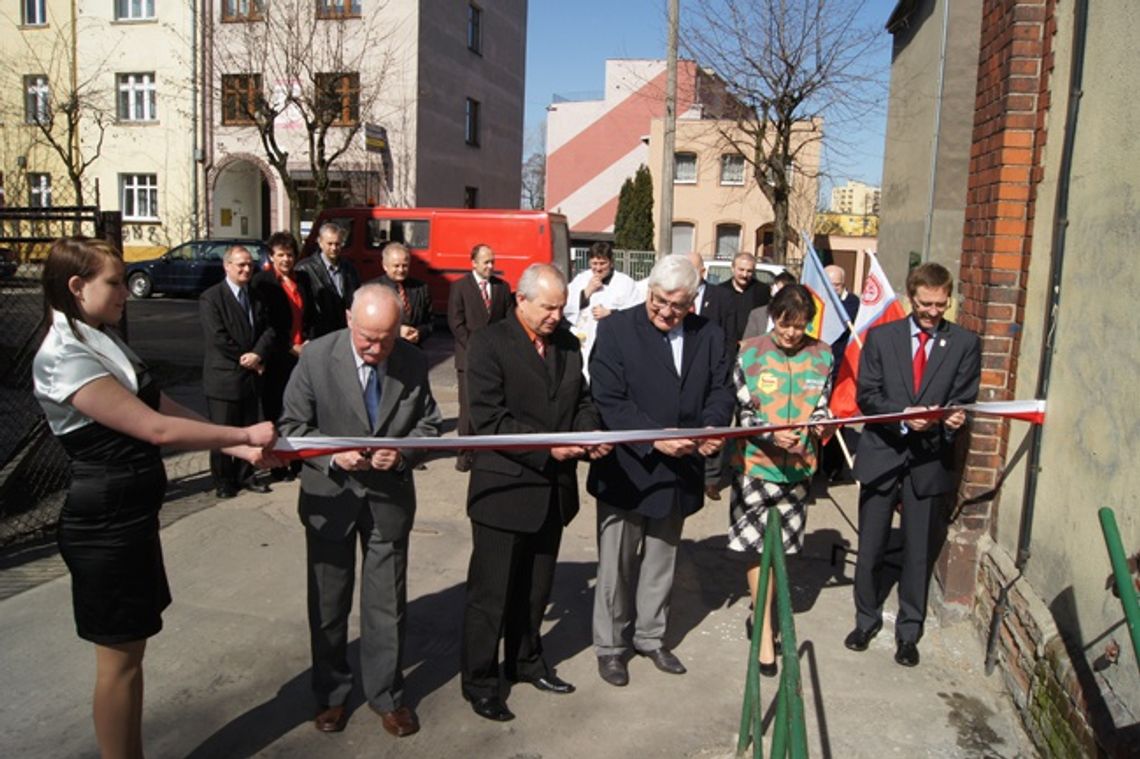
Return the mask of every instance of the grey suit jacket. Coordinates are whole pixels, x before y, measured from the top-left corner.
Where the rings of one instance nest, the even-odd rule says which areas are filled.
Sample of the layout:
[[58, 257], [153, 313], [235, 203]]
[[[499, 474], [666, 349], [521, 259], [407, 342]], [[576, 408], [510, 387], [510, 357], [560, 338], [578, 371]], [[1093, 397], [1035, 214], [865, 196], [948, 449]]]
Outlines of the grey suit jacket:
[[[387, 362], [376, 426], [370, 429], [347, 328], [308, 343], [287, 385], [279, 431], [282, 436], [436, 437], [440, 434], [442, 419], [428, 381], [428, 364], [423, 352], [402, 341], [397, 341]], [[410, 532], [416, 504], [412, 469], [423, 457], [423, 452], [404, 451], [405, 467], [400, 471], [347, 472], [331, 466], [331, 455], [307, 459], [301, 473], [300, 516], [306, 527], [330, 539], [342, 539], [352, 532], [363, 509], [368, 508], [384, 541], [400, 540]]]

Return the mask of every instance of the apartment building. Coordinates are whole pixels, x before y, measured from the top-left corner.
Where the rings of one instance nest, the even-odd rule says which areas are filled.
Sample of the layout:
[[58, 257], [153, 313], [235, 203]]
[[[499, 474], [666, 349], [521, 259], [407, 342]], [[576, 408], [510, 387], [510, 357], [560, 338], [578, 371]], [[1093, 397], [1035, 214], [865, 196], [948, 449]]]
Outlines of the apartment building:
[[879, 187], [874, 187], [858, 181], [848, 180], [846, 184], [840, 187], [834, 187], [831, 191], [831, 200], [829, 210], [835, 213], [862, 216], [875, 216], [879, 215], [881, 191]]

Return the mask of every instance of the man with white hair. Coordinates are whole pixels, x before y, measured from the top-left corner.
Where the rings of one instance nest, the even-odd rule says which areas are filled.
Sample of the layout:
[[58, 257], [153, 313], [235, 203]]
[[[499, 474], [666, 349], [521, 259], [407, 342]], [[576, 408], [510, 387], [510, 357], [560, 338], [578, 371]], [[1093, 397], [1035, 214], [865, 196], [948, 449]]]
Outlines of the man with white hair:
[[[660, 671], [682, 675], [686, 668], [664, 644], [676, 556], [684, 519], [703, 507], [705, 458], [720, 452], [721, 439], [682, 439], [617, 445], [611, 455], [593, 462], [586, 487], [597, 498], [598, 564], [593, 621], [594, 641], [601, 679], [617, 687], [628, 684], [627, 660], [631, 650], [650, 658]], [[734, 407], [733, 392], [728, 382], [724, 332], [706, 319], [690, 312], [700, 284], [698, 273], [684, 255], [670, 255], [659, 260], [649, 276], [646, 304], [613, 314], [599, 325], [598, 337], [590, 361], [593, 399], [606, 429], [617, 430], [716, 427], [729, 425]]]

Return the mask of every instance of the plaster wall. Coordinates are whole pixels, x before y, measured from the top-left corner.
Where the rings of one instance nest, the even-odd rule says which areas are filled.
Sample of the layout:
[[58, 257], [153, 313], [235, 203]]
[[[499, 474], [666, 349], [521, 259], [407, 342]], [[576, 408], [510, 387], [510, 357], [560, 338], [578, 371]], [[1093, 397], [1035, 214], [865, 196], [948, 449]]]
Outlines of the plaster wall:
[[[911, 252], [922, 257], [926, 242], [927, 215], [931, 207], [931, 168], [939, 90], [939, 73], [945, 0], [920, 0], [906, 24], [894, 32], [879, 234], [881, 265], [898, 292], [904, 282]], [[963, 233], [980, 32], [981, 0], [955, 0], [949, 7], [945, 78], [942, 87], [942, 106], [933, 197], [929, 260], [938, 261], [957, 274]]]
[[[1134, 95], [1138, 80], [1131, 57], [1131, 32], [1140, 22], [1140, 9], [1131, 4], [1091, 2], [1082, 97], [1074, 148], [1060, 300], [1039, 479], [1026, 579], [1048, 606], [1071, 651], [1084, 651], [1086, 672], [1112, 639], [1122, 647], [1119, 663], [1098, 674], [1100, 690], [1118, 728], [1140, 722], [1140, 676], [1125, 629], [1115, 628], [1122, 620], [1121, 602], [1105, 589], [1110, 568], [1096, 512], [1102, 505], [1114, 508], [1126, 553], [1140, 551], [1140, 469], [1134, 464], [1140, 433], [1132, 385], [1140, 372], [1140, 352], [1126, 327], [1135, 321], [1135, 295], [1140, 287], [1140, 185], [1135, 167], [1140, 164], [1140, 137], [1119, 125], [1140, 122], [1140, 105]], [[1043, 178], [1038, 193], [1016, 398], [1035, 396], [1049, 283], [1054, 215], [1068, 96], [1072, 39], [1072, 6], [1059, 7]], [[1007, 552], [1014, 554], [1022, 512], [1025, 473], [1024, 458], [1008, 473], [997, 514], [996, 540]], [[1028, 433], [1024, 424], [1011, 425], [1009, 459]]]
[[[417, 152], [416, 205], [426, 206], [462, 207], [466, 186], [478, 189], [477, 206], [487, 208], [519, 208], [521, 195], [527, 3], [521, 0], [482, 4], [482, 46], [480, 54], [467, 49], [467, 4], [432, 0], [421, 0], [420, 16], [431, 21], [419, 24]], [[478, 146], [465, 143], [465, 109], [467, 97], [479, 102], [479, 135]]]

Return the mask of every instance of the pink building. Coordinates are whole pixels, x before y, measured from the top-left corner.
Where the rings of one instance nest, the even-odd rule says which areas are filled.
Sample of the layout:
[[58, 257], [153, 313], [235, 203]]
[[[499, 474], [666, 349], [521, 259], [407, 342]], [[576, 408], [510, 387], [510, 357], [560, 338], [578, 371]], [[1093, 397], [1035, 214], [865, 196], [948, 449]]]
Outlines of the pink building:
[[[648, 143], [652, 119], [663, 117], [665, 108], [666, 66], [663, 60], [630, 60], [607, 60], [603, 100], [557, 102], [548, 107], [547, 130], [546, 206], [549, 210], [565, 214], [573, 233], [611, 233], [622, 182], [634, 175], [640, 165], [650, 163]], [[678, 66], [677, 117], [716, 117], [724, 112], [728, 98], [719, 79], [692, 61], [679, 61]]]

